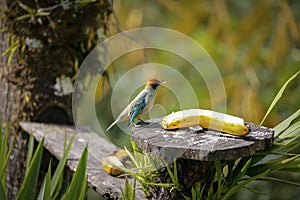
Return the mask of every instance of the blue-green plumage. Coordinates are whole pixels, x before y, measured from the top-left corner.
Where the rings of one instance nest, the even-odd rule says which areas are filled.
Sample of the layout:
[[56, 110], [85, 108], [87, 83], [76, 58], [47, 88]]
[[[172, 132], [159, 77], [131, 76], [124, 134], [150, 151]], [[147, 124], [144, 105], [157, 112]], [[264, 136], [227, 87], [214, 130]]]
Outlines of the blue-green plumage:
[[130, 112], [129, 121], [131, 123], [133, 123], [134, 119], [138, 116], [145, 107], [146, 105], [146, 101], [147, 95], [150, 95], [147, 93], [143, 93], [143, 95], [137, 100], [135, 104], [133, 104]]
[[127, 120], [129, 120], [129, 123], [134, 123], [134, 119], [138, 118], [140, 116], [149, 112], [153, 105], [155, 99], [157, 88], [160, 84], [164, 83], [164, 81], [161, 81], [155, 78], [151, 78], [153, 79], [149, 79], [145, 87], [130, 103], [121, 113], [112, 124], [108, 127], [106, 131], [107, 131], [113, 126], [117, 123]]

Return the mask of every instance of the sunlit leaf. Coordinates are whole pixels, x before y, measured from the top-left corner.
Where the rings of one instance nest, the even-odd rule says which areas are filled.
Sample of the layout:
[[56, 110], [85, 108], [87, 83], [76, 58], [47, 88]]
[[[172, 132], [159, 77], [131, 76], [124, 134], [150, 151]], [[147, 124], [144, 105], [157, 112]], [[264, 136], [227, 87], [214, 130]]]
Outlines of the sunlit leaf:
[[262, 120], [260, 124], [261, 126], [265, 120], [276, 104], [280, 99], [282, 96], [282, 95], [289, 83], [299, 75], [300, 71], [296, 72], [291, 78], [289, 78], [281, 88], [273, 100], [270, 106]]
[[300, 121], [297, 122], [293, 124], [289, 127], [283, 132], [280, 134], [276, 141], [276, 142], [281, 143], [285, 145], [286, 145], [299, 138], [300, 136]]
[[288, 127], [293, 121], [294, 120], [299, 116], [300, 116], [300, 109], [298, 109], [298, 110], [282, 122], [278, 124], [278, 125], [274, 127], [274, 133], [275, 131], [274, 138], [277, 138], [284, 130], [288, 128]]

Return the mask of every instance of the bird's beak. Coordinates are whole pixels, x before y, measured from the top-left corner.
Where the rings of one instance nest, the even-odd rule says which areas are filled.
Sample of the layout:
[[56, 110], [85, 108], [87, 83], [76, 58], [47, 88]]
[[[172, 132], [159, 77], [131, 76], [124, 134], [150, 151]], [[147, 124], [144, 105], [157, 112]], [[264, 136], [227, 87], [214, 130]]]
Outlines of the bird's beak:
[[161, 83], [159, 84], [163, 84], [167, 82], [163, 80], [159, 82]]

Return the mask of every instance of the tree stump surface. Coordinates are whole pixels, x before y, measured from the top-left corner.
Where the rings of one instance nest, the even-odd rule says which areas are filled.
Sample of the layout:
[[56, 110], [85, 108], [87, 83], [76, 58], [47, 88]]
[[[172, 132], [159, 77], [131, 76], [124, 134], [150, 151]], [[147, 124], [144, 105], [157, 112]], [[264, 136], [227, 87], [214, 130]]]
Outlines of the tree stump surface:
[[148, 152], [158, 156], [161, 156], [166, 159], [172, 157], [190, 159], [202, 161], [227, 160], [231, 160], [251, 155], [257, 151], [261, 151], [272, 146], [274, 134], [272, 129], [260, 126], [250, 123], [245, 123], [250, 129], [249, 135], [243, 137], [235, 136], [212, 130], [205, 130], [202, 132], [193, 131], [189, 128], [172, 131], [163, 130], [159, 123], [162, 119], [153, 119], [145, 122], [149, 124], [143, 124], [139, 127], [133, 127], [132, 132], [132, 139], [136, 142], [139, 147]]
[[[88, 142], [88, 150], [89, 152], [87, 169], [88, 181], [89, 186], [104, 197], [108, 199], [121, 199], [120, 188], [124, 186], [124, 179], [111, 176], [106, 173], [101, 166], [102, 159], [117, 149], [115, 146], [99, 136], [95, 133], [88, 130], [82, 130], [78, 133], [73, 126], [53, 125], [39, 123], [23, 122], [19, 125], [28, 133], [32, 133], [34, 137], [37, 141], [41, 141], [44, 137], [44, 147], [54, 156], [59, 160], [62, 158], [64, 151], [64, 146], [65, 134], [67, 137], [67, 145], [74, 133], [76, 136], [67, 160], [67, 165], [72, 172], [75, 172], [80, 159], [80, 157], [85, 146]], [[146, 199], [144, 195], [141, 191], [137, 190], [136, 195], [137, 199]]]
[[[162, 129], [159, 123], [161, 119], [146, 120], [147, 124], [141, 123], [141, 127], [133, 127], [132, 132], [132, 140], [143, 150], [168, 162], [172, 171], [174, 171], [172, 162], [176, 159], [177, 167], [177, 173], [179, 184], [182, 186], [180, 191], [175, 190], [171, 191], [161, 187], [157, 187], [153, 189], [152, 200], [163, 199], [179, 200], [184, 199], [182, 194], [191, 197], [191, 189], [200, 183], [203, 187], [203, 200], [207, 197], [209, 189], [214, 179], [216, 171], [214, 163], [215, 160], [233, 160], [242, 157], [248, 156], [272, 146], [273, 140], [273, 130], [268, 128], [259, 126], [251, 123], [246, 124], [251, 130], [247, 136], [243, 137], [234, 136], [216, 131], [212, 130], [207, 130], [197, 131], [196, 127], [195, 129], [188, 128], [169, 131]], [[167, 170], [163, 167], [160, 171], [160, 175], [157, 180], [162, 183], [171, 183], [173, 182]]]

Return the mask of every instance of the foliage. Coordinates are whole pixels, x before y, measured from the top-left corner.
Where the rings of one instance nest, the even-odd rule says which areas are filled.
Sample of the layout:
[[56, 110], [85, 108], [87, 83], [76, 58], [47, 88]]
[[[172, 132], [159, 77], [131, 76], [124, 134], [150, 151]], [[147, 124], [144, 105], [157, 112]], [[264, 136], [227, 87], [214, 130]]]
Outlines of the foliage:
[[133, 185], [131, 186], [130, 182], [129, 184], [127, 177], [125, 180], [125, 187], [124, 191], [121, 187], [121, 195], [123, 200], [135, 200], [135, 194], [136, 182], [136, 178], [133, 179]]
[[43, 151], [44, 138], [39, 144], [30, 162], [28, 169], [27, 169], [25, 177], [17, 196], [17, 200], [23, 200], [30, 199], [34, 199], [36, 187], [37, 187], [37, 184], [39, 172]]
[[0, 199], [4, 199], [5, 200], [7, 195], [6, 190], [6, 176], [5, 171], [6, 173], [6, 167], [12, 150], [14, 143], [14, 138], [11, 142], [9, 149], [7, 153], [8, 139], [8, 127], [6, 124], [4, 135], [2, 132], [3, 128], [2, 124], [2, 120], [0, 120], [0, 178], [1, 182], [0, 187]]
[[[134, 178], [134, 186], [137, 180], [142, 186], [141, 190], [145, 193], [146, 196], [151, 196], [152, 191], [154, 187], [169, 187], [171, 192], [174, 189], [179, 189], [179, 184], [177, 175], [177, 171], [176, 162], [174, 162], [174, 172], [172, 172], [167, 163], [160, 159], [150, 154], [144, 152], [140, 150], [138, 146], [132, 141], [132, 148], [133, 154], [125, 147], [125, 149], [133, 164], [133, 168], [129, 169], [124, 167], [120, 167], [125, 173], [119, 176], [129, 176]], [[159, 171], [158, 171], [161, 166], [165, 166], [166, 167], [171, 178], [173, 182], [171, 183], [166, 183], [154, 182], [159, 175]], [[128, 182], [126, 178], [125, 187], [125, 191], [121, 190], [123, 195], [127, 196], [126, 197], [134, 195], [135, 187], [130, 187]]]
[[[75, 136], [73, 135], [68, 145], [66, 146], [64, 154], [62, 158], [59, 162], [53, 175], [53, 177], [51, 173], [51, 160], [48, 167], [48, 171], [45, 176], [40, 189], [38, 191], [37, 184], [38, 180], [40, 171], [40, 167], [43, 153], [43, 149], [44, 139], [38, 144], [37, 148], [33, 152], [34, 146], [34, 140], [31, 134], [28, 145], [27, 163], [26, 174], [20, 190], [17, 196], [17, 200], [28, 199], [35, 199], [37, 193], [38, 194], [37, 199], [43, 199], [47, 200], [54, 199], [62, 195], [62, 199], [84, 199], [87, 185], [87, 181], [86, 170], [88, 153], [87, 152], [87, 147], [85, 147], [80, 159], [77, 169], [71, 181], [70, 185], [68, 185], [65, 191], [62, 182], [64, 173], [64, 168], [67, 158], [72, 146]], [[1, 131], [0, 144], [0, 159], [4, 159], [0, 163], [1, 180], [0, 189], [0, 199], [7, 200], [5, 177], [5, 170], [8, 159], [13, 146], [13, 141], [11, 142], [10, 147], [8, 152], [6, 154], [6, 149], [8, 137], [8, 130], [7, 127], [3, 137]], [[0, 130], [2, 130], [2, 122], [0, 125]]]

